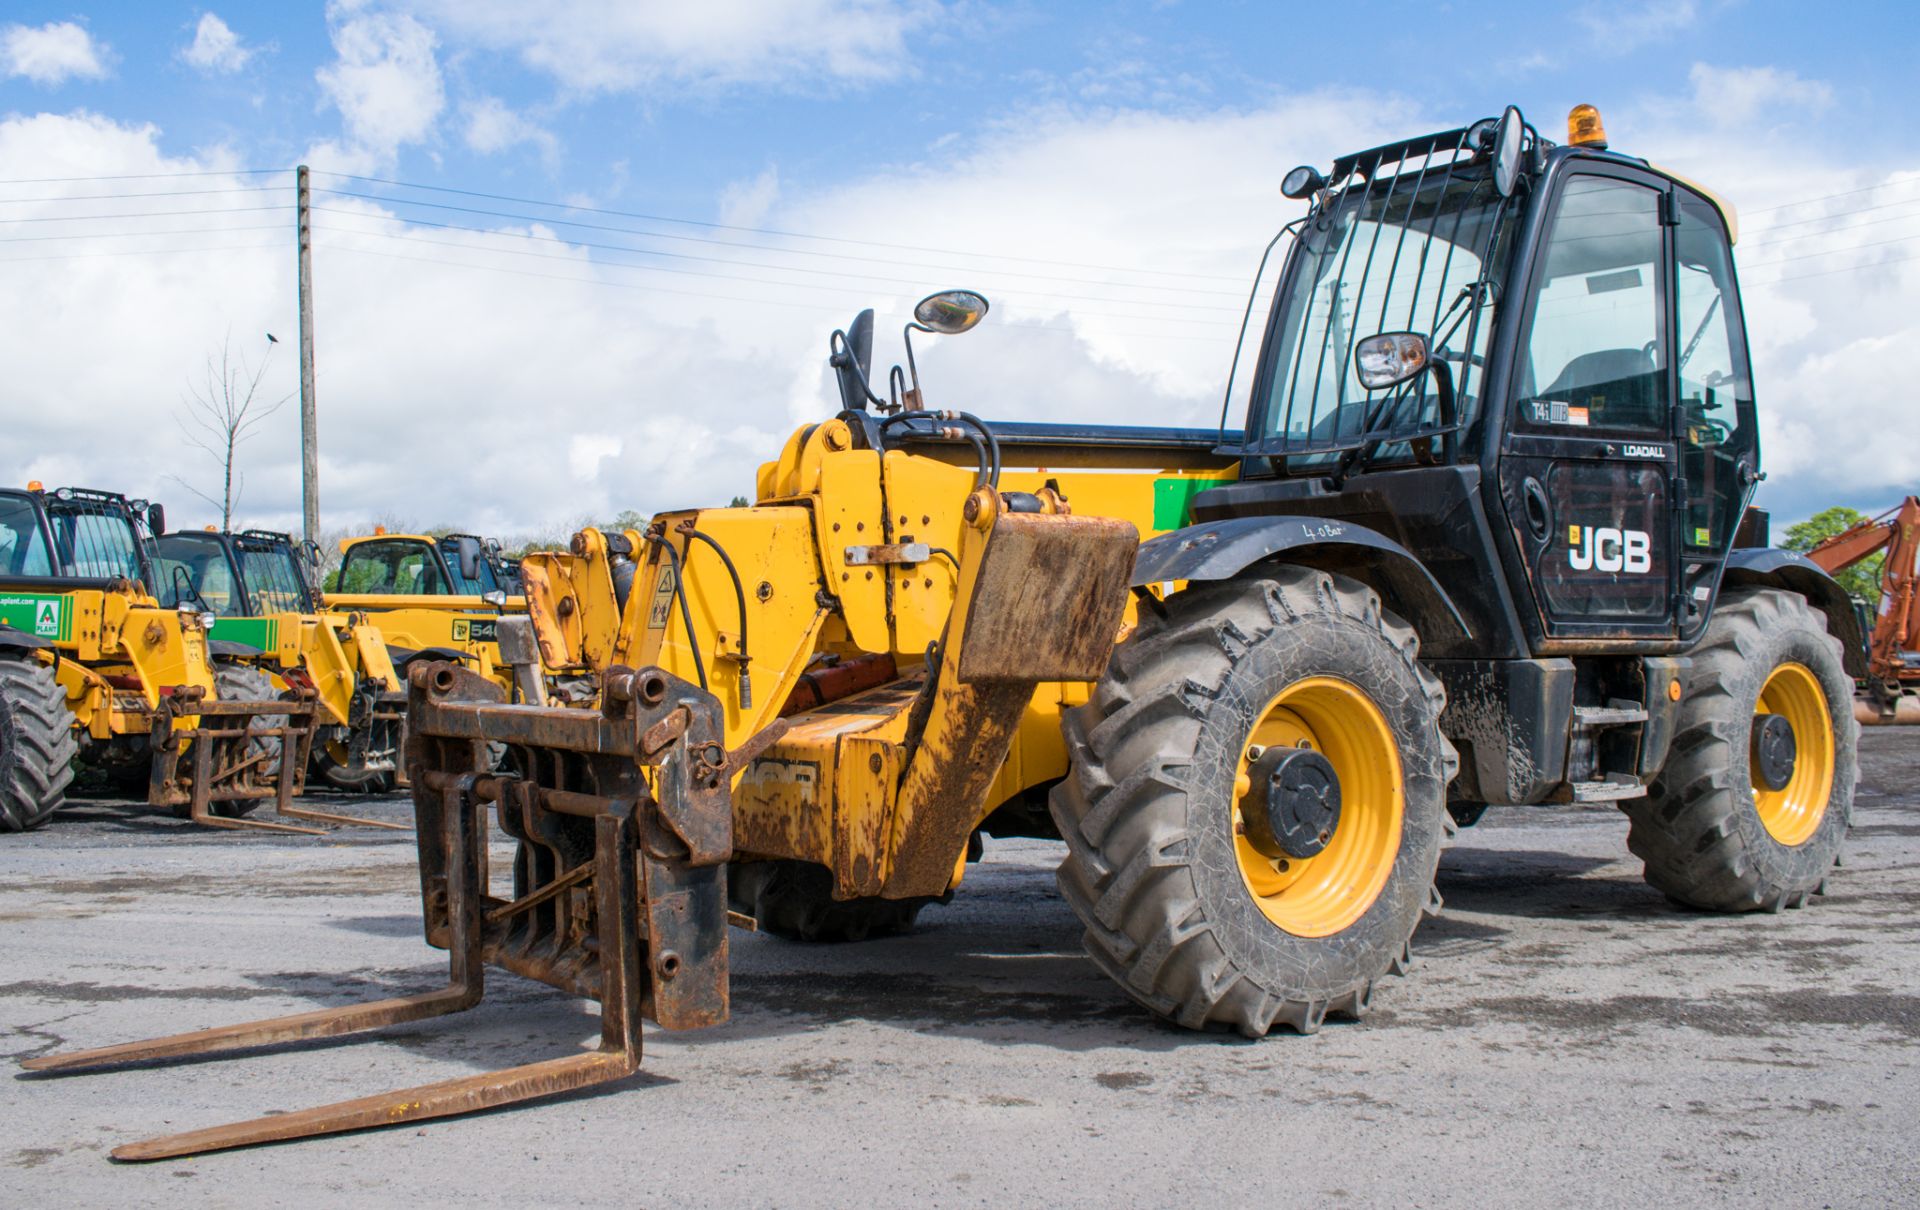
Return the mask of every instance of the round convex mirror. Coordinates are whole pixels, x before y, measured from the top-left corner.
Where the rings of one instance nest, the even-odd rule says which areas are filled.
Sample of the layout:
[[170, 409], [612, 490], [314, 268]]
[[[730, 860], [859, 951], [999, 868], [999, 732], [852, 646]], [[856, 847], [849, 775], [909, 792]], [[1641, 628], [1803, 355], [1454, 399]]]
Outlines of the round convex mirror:
[[1513, 194], [1522, 166], [1522, 146], [1525, 122], [1517, 107], [1508, 106], [1500, 119], [1494, 135], [1493, 162], [1493, 176], [1496, 189], [1503, 198]]
[[942, 334], [957, 334], [972, 329], [986, 314], [990, 305], [985, 297], [975, 292], [963, 290], [950, 290], [931, 295], [919, 302], [913, 312], [916, 322], [934, 332]]

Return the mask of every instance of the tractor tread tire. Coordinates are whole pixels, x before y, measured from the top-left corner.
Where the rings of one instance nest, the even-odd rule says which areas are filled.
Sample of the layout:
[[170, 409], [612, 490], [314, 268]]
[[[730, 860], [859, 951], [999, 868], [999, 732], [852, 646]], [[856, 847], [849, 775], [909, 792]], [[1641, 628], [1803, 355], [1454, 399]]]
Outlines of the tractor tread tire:
[[[1825, 617], [1798, 594], [1770, 588], [1725, 589], [1703, 639], [1693, 651], [1679, 720], [1667, 761], [1644, 798], [1622, 803], [1630, 822], [1628, 848], [1644, 862], [1646, 881], [1679, 905], [1698, 909], [1733, 912], [1801, 907], [1819, 889], [1838, 860], [1850, 819], [1858, 769], [1852, 682], [1844, 670], [1841, 642], [1828, 632]], [[1783, 846], [1767, 833], [1754, 806], [1747, 750], [1758, 692], [1779, 663], [1790, 658], [1810, 667], [1822, 686], [1834, 726], [1835, 782], [1819, 829], [1798, 846]]]
[[926, 904], [943, 901], [938, 897], [832, 899], [832, 873], [824, 866], [796, 860], [776, 860], [757, 862], [733, 862], [728, 869], [729, 902], [733, 910], [754, 917], [758, 930], [791, 941], [814, 943], [854, 942], [907, 933]]
[[64, 804], [66, 792], [73, 779], [78, 742], [64, 692], [50, 668], [33, 660], [0, 659], [0, 832], [23, 832], [39, 828]]
[[[1434, 881], [1441, 846], [1456, 828], [1443, 803], [1459, 759], [1437, 724], [1446, 699], [1441, 682], [1419, 663], [1416, 632], [1383, 609], [1376, 593], [1353, 579], [1299, 566], [1276, 566], [1233, 581], [1196, 585], [1167, 599], [1162, 616], [1145, 610], [1086, 705], [1067, 712], [1063, 726], [1072, 770], [1051, 792], [1050, 810], [1068, 851], [1057, 873], [1058, 888], [1085, 926], [1084, 945], [1093, 962], [1147, 1010], [1192, 1029], [1227, 1027], [1254, 1038], [1281, 1024], [1309, 1034], [1329, 1017], [1359, 1018], [1379, 976], [1406, 971], [1418, 922], [1440, 908]], [[1269, 923], [1246, 890], [1233, 855], [1230, 825], [1207, 812], [1229, 795], [1235, 756], [1264, 704], [1242, 702], [1234, 677], [1241, 660], [1264, 647], [1263, 660], [1290, 659], [1302, 643], [1344, 653], [1394, 700], [1376, 699], [1402, 753], [1406, 808], [1396, 871], [1360, 920], [1336, 936], [1301, 944]]]

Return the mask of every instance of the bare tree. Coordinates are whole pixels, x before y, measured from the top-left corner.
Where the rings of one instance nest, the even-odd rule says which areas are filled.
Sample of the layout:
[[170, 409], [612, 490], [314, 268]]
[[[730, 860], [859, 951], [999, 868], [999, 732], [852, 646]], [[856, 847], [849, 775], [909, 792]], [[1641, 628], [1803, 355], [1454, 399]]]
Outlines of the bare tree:
[[269, 335], [269, 349], [255, 368], [242, 354], [235, 360], [229, 335], [217, 356], [209, 354], [206, 360], [204, 383], [189, 384], [188, 395], [175, 417], [187, 439], [222, 467], [221, 493], [217, 498], [177, 476], [169, 476], [221, 512], [221, 529], [230, 530], [244, 484], [244, 474], [236, 467], [237, 451], [263, 421], [275, 413], [292, 397], [291, 392], [269, 403], [258, 396], [275, 339]]

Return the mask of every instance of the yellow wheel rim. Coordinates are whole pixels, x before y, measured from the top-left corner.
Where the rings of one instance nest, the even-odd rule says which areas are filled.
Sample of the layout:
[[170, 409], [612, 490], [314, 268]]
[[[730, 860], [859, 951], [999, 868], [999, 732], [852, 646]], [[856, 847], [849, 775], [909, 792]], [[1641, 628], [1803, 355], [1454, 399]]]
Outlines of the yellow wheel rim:
[[1793, 772], [1786, 785], [1778, 790], [1769, 789], [1750, 755], [1750, 779], [1757, 811], [1765, 830], [1782, 845], [1795, 846], [1807, 841], [1821, 825], [1830, 799], [1834, 775], [1835, 742], [1827, 698], [1810, 668], [1791, 662], [1777, 666], [1761, 689], [1754, 715], [1775, 714], [1785, 717], [1793, 732], [1796, 752]]
[[[1300, 937], [1326, 937], [1348, 928], [1370, 908], [1388, 882], [1400, 845], [1405, 813], [1400, 757], [1389, 724], [1367, 695], [1351, 683], [1333, 677], [1313, 677], [1289, 685], [1270, 702], [1242, 748], [1237, 769], [1233, 813], [1236, 853], [1242, 877], [1260, 909], [1277, 928]], [[1333, 766], [1340, 783], [1341, 813], [1331, 839], [1322, 851], [1308, 858], [1268, 858], [1245, 839], [1241, 807], [1251, 790], [1251, 749], [1278, 746], [1316, 749]]]

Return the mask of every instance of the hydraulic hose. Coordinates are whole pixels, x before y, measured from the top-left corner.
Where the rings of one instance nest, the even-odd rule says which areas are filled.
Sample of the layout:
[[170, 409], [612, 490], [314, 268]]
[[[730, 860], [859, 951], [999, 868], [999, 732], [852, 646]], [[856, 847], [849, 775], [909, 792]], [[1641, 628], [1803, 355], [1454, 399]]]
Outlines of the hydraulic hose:
[[689, 521], [676, 528], [683, 533], [706, 544], [717, 554], [730, 576], [735, 595], [739, 625], [740, 681], [740, 705], [743, 711], [753, 706], [749, 666], [748, 617], [742, 580], [730, 556], [717, 540], [696, 528]]
[[694, 663], [698, 682], [703, 690], [710, 690], [691, 616], [686, 593], [681, 559], [678, 553], [664, 537], [649, 533], [646, 539], [662, 548], [669, 560], [675, 579], [674, 592], [688, 637], [688, 642]]

